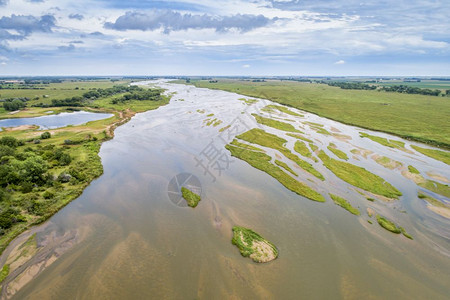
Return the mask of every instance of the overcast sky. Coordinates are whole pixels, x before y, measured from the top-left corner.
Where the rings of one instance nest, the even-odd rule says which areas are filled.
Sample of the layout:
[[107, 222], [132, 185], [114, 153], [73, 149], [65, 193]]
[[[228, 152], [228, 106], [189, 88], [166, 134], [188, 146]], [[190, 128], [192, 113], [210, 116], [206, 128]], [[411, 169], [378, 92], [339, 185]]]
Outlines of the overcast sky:
[[450, 0], [385, 0], [371, 1], [341, 0], [198, 0], [161, 1], [141, 0], [0, 0], [0, 75], [167, 75], [361, 75], [450, 76]]

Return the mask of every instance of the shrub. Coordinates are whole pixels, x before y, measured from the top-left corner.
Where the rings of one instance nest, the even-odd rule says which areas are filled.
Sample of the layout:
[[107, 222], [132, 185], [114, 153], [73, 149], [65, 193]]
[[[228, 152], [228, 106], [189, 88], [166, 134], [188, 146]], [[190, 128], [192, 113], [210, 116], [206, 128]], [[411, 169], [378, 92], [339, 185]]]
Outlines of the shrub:
[[45, 132], [41, 134], [41, 139], [49, 139], [51, 136], [50, 132]]

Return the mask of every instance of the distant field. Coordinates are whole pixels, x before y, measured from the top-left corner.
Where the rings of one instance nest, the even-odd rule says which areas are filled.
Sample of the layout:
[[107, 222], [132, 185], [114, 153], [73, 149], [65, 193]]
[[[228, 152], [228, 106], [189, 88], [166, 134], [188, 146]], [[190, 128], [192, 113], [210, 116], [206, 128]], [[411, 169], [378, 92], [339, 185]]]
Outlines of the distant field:
[[[50, 104], [52, 99], [62, 99], [70, 97], [79, 96], [93, 88], [109, 88], [118, 85], [130, 83], [130, 80], [116, 81], [113, 82], [109, 80], [99, 80], [97, 81], [93, 80], [91, 81], [78, 81], [74, 82], [68, 81], [60, 83], [52, 83], [47, 85], [41, 84], [35, 86], [38, 88], [45, 88], [43, 89], [0, 89], [0, 99], [20, 97], [26, 97], [32, 99], [39, 97], [37, 100], [31, 100], [26, 103], [28, 108], [34, 104], [41, 103]], [[0, 103], [0, 119], [4, 118], [11, 117], [3, 108], [3, 107]], [[44, 95], [49, 96], [44, 98]], [[16, 114], [14, 117], [18, 117]]]
[[403, 85], [420, 88], [436, 89], [445, 90], [450, 89], [450, 81], [445, 81], [427, 80], [423, 80], [420, 82], [413, 82], [395, 81], [383, 82], [377, 83], [377, 85], [384, 86]]
[[449, 97], [442, 97], [358, 90], [346, 90], [321, 84], [273, 80], [262, 82], [255, 82], [227, 79], [222, 79], [215, 83], [211, 83], [206, 80], [194, 80], [190, 82], [196, 86], [200, 87], [224, 90], [254, 97], [265, 98], [283, 104], [314, 113], [318, 115], [345, 123], [361, 127], [394, 134], [402, 137], [436, 145], [450, 149], [450, 101]]

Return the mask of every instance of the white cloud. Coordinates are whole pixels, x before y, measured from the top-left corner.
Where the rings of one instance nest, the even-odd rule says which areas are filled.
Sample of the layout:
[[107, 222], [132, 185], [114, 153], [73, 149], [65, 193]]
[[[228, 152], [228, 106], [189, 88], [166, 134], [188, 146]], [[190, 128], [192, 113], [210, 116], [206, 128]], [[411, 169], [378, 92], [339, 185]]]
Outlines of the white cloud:
[[249, 64], [245, 64], [241, 66], [244, 68], [250, 68], [250, 65]]
[[334, 63], [336, 65], [342, 65], [346, 63], [344, 60], [339, 60]]

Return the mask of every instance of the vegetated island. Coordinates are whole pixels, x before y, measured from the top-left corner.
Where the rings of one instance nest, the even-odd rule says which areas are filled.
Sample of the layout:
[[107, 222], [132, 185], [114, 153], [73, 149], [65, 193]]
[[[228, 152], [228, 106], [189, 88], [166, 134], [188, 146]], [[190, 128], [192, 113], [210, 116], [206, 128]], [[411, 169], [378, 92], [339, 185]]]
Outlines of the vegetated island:
[[268, 241], [262, 237], [257, 233], [250, 229], [238, 226], [234, 226], [232, 230], [233, 230], [233, 234], [232, 243], [237, 246], [242, 256], [249, 257], [254, 261], [259, 263], [263, 263], [271, 261], [278, 257], [278, 251], [275, 245]]
[[398, 234], [402, 233], [404, 236], [412, 240], [414, 238], [406, 232], [404, 228], [396, 225], [395, 223], [388, 219], [379, 215], [376, 216], [378, 224], [385, 229], [393, 233]]
[[195, 208], [201, 200], [201, 196], [193, 192], [187, 188], [185, 187], [183, 187], [181, 188], [182, 196], [186, 201], [189, 207]]
[[230, 151], [231, 155], [240, 159], [248, 163], [253, 167], [262, 171], [273, 177], [277, 180], [284, 186], [293, 192], [314, 201], [325, 202], [325, 198], [319, 193], [311, 188], [307, 185], [298, 181], [286, 173], [279, 167], [271, 163], [272, 158], [268, 155], [259, 151], [254, 151], [248, 148], [243, 148], [235, 146], [231, 144], [227, 144], [225, 148]]
[[[102, 142], [111, 139], [114, 134], [114, 129], [128, 121], [135, 113], [155, 109], [169, 102], [169, 97], [164, 95], [162, 89], [148, 89], [130, 85], [130, 81], [103, 80], [67, 80], [42, 86], [37, 90], [10, 89], [2, 92], [2, 96], [10, 97], [4, 103], [22, 101], [20, 111], [11, 115], [8, 111], [11, 105], [0, 108], [0, 118], [34, 117], [67, 111], [86, 110], [84, 111], [114, 113], [113, 117], [77, 126], [72, 126], [44, 131], [33, 127], [20, 130], [7, 128], [0, 132], [0, 253], [4, 250], [11, 240], [31, 226], [43, 222], [71, 201], [77, 198], [92, 181], [103, 173], [103, 167], [98, 153]], [[28, 96], [30, 92], [38, 95], [33, 98]]]

